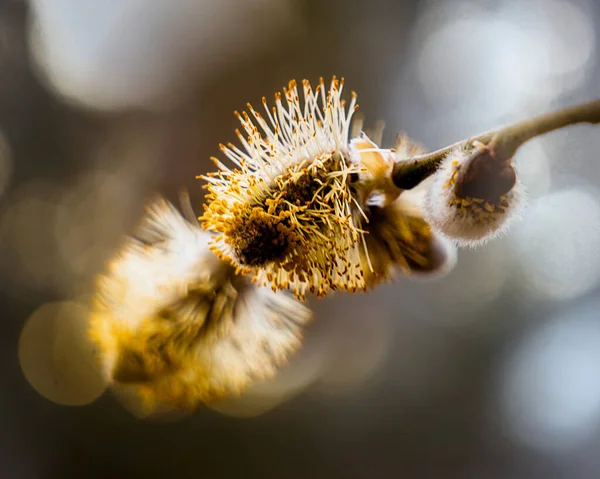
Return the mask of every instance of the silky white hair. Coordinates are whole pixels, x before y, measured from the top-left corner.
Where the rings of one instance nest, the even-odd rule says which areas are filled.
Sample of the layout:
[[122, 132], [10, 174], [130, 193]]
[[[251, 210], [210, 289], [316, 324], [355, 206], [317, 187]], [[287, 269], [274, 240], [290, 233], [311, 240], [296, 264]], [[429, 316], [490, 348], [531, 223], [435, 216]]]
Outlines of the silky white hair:
[[433, 229], [450, 239], [460, 246], [469, 246], [473, 247], [481, 245], [496, 237], [505, 233], [511, 223], [520, 218], [526, 203], [526, 196], [523, 185], [517, 176], [516, 183], [510, 191], [501, 197], [500, 205], [494, 205], [482, 199], [472, 198], [463, 199], [456, 196], [454, 181], [458, 170], [463, 167], [470, 156], [470, 152], [459, 147], [448, 154], [436, 172], [426, 182], [426, 191], [423, 201], [425, 218]]

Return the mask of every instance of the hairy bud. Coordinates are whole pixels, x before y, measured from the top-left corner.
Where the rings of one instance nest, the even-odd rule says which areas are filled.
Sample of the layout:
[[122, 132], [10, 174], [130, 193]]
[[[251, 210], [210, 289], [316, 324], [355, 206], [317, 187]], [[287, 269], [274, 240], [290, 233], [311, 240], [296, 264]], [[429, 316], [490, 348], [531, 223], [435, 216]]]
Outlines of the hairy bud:
[[369, 218], [367, 229], [365, 254], [372, 267], [368, 269], [367, 282], [374, 284], [394, 278], [397, 271], [414, 279], [439, 278], [450, 272], [456, 264], [457, 257], [456, 246], [449, 240], [433, 231], [430, 226], [423, 218], [422, 209], [407, 192], [393, 203], [385, 207], [371, 206], [368, 212]]
[[523, 207], [525, 198], [524, 191], [510, 160], [495, 157], [493, 150], [486, 146], [478, 145], [468, 150], [460, 147], [450, 153], [443, 161], [436, 173], [428, 181], [429, 185], [424, 201], [424, 207], [427, 220], [432, 227], [462, 246], [475, 246], [483, 243], [503, 232], [513, 220], [519, 217]]

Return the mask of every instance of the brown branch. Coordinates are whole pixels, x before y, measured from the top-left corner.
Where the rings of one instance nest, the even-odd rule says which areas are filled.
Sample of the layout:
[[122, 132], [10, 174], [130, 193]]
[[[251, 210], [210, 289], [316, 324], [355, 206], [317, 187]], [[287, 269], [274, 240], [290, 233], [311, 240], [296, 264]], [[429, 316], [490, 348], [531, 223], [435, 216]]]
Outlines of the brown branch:
[[579, 123], [585, 123], [596, 124], [600, 123], [600, 99], [591, 102], [566, 108], [514, 123], [510, 125], [486, 132], [427, 154], [415, 156], [398, 162], [393, 169], [392, 178], [396, 186], [402, 189], [411, 189], [435, 172], [446, 155], [457, 147], [472, 147], [475, 142], [487, 145], [499, 161], [510, 161], [519, 147], [530, 139], [567, 126]]

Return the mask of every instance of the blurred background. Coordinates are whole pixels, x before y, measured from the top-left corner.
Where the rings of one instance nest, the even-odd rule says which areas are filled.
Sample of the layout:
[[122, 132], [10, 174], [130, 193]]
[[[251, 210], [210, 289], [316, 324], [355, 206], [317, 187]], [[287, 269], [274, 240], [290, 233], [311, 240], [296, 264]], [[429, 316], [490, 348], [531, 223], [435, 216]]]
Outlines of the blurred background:
[[218, 152], [218, 143], [234, 140], [235, 110], [281, 89], [291, 79], [345, 76], [347, 88], [357, 91], [366, 124], [385, 119], [387, 146], [400, 129], [434, 149], [510, 121], [600, 97], [600, 3], [594, 0], [176, 0], [86, 0], [0, 0], [0, 287], [2, 320], [0, 375], [0, 476], [8, 478], [121, 477], [402, 478], [598, 478], [600, 469], [600, 129], [582, 124], [531, 142], [518, 152], [517, 165], [530, 197], [525, 217], [504, 237], [476, 250], [461, 250], [457, 268], [443, 280], [427, 282], [402, 279], [366, 295], [342, 295], [311, 302], [317, 317], [307, 330], [305, 346], [275, 382], [258, 386], [242, 400], [228, 401], [183, 417], [138, 418], [107, 392], [89, 365], [71, 360], [70, 348], [82, 334], [87, 300], [94, 277], [138, 220], [145, 200], [158, 190], [176, 202], [178, 188], [187, 187], [199, 212], [204, 193], [195, 177], [211, 168], [208, 158]]

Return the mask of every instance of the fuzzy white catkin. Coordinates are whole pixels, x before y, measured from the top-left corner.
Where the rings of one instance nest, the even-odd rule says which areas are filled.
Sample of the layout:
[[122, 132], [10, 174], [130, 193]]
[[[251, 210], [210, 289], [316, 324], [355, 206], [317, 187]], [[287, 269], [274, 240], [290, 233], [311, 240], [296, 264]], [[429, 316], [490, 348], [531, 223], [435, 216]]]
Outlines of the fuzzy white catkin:
[[253, 382], [272, 377], [292, 353], [301, 346], [302, 328], [312, 317], [310, 310], [288, 295], [257, 287], [235, 274], [234, 268], [219, 260], [209, 249], [210, 233], [185, 220], [169, 202], [159, 197], [148, 205], [146, 215], [134, 238], [129, 238], [126, 244], [110, 263], [97, 283], [89, 333], [99, 350], [98, 357], [107, 378], [117, 390], [136, 392], [148, 413], [161, 406], [178, 409], [191, 409], [201, 403], [238, 395]]
[[501, 201], [496, 205], [481, 199], [473, 198], [462, 199], [457, 197], [455, 180], [457, 171], [464, 166], [471, 154], [461, 149], [455, 149], [445, 158], [436, 173], [429, 180], [423, 202], [425, 217], [432, 229], [453, 240], [457, 245], [474, 247], [485, 243], [501, 234], [505, 233], [510, 224], [521, 216], [526, 200], [524, 188], [518, 177], [514, 186], [510, 191], [501, 197]]

